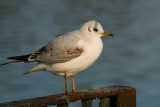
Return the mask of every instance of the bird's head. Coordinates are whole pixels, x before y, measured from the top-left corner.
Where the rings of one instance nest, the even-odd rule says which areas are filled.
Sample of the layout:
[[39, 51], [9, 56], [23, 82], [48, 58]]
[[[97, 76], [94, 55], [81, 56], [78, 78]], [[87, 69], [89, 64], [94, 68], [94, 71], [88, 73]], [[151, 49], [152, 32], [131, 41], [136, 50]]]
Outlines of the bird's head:
[[84, 23], [80, 29], [82, 32], [87, 34], [87, 35], [91, 34], [92, 35], [101, 37], [102, 36], [113, 36], [113, 34], [108, 32], [106, 32], [104, 31], [102, 26], [99, 22], [95, 21], [89, 21], [85, 23]]

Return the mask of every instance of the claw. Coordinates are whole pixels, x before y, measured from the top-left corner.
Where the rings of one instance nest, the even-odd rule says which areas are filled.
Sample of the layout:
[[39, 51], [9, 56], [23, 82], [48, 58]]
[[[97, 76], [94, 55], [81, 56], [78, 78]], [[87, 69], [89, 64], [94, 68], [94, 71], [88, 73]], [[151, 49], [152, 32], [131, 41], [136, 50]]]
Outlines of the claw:
[[66, 92], [66, 95], [74, 95], [76, 93]]
[[76, 94], [81, 94], [82, 92], [74, 90], [71, 91]]

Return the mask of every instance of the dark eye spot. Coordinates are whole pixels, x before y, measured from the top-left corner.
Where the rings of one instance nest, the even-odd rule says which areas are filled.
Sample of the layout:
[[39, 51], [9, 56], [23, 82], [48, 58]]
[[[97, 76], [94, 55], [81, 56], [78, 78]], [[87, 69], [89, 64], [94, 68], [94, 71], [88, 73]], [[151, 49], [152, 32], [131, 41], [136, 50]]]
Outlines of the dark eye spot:
[[88, 30], [90, 32], [91, 32], [90, 27], [89, 25]]
[[98, 32], [98, 29], [97, 28], [93, 28], [94, 31], [97, 32]]

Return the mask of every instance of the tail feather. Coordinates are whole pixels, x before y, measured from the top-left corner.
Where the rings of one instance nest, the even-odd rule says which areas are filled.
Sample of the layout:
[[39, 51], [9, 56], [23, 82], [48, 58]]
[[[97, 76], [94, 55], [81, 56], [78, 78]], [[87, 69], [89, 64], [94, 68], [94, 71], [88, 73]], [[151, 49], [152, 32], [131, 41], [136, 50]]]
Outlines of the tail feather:
[[31, 54], [27, 54], [29, 55], [16, 56], [6, 58], [8, 59], [12, 59], [22, 61], [28, 61], [28, 57], [29, 58]]
[[25, 63], [29, 62], [28, 59], [29, 58], [31, 54], [26, 55], [18, 56], [9, 57], [6, 59], [19, 60], [17, 61], [9, 62], [1, 64], [0, 65], [0, 66], [4, 65], [13, 64], [21, 63]]
[[1, 66], [11, 64], [23, 63], [27, 63], [24, 61], [12, 61], [14, 62], [9, 62], [1, 64], [0, 65]]

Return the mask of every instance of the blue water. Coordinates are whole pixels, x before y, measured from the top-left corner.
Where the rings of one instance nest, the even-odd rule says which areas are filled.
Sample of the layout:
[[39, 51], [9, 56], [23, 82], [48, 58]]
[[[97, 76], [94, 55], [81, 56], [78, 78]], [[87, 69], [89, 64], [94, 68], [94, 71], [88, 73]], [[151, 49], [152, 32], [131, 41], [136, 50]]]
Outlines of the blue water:
[[[81, 90], [93, 88], [102, 87], [113, 85], [118, 85], [131, 86], [137, 88], [137, 107], [160, 107], [160, 74], [159, 70], [160, 58], [160, 29], [160, 18], [159, 7], [160, 1], [156, 0], [149, 1], [143, 0], [123, 0], [119, 1], [113, 0], [104, 0], [82, 1], [70, 0], [66, 1], [54, 0], [0, 0], [0, 63], [7, 62], [5, 58], [10, 56], [27, 54], [32, 52], [38, 48], [40, 48], [48, 43], [53, 38], [60, 34], [77, 29], [85, 22], [89, 20], [96, 20], [101, 23], [106, 31], [111, 32], [116, 36], [112, 37], [103, 37], [104, 49], [101, 56], [92, 67], [80, 73], [76, 77], [76, 86], [77, 90]], [[24, 76], [23, 73], [34, 66], [34, 64], [18, 64], [16, 65], [0, 66], [0, 102], [5, 102], [48, 95], [61, 93], [64, 92], [64, 82], [62, 77], [55, 76], [47, 72], [37, 72]], [[78, 103], [72, 103], [71, 107], [78, 107]]]

